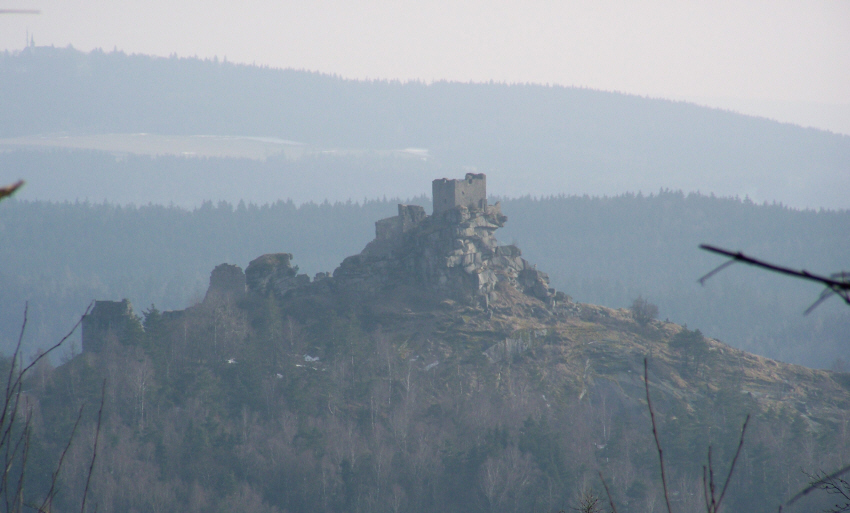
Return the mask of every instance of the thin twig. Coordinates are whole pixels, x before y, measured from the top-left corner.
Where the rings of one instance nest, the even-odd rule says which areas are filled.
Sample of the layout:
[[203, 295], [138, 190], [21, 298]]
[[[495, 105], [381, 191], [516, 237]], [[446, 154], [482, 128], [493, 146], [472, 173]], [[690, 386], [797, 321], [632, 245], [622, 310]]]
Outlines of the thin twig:
[[98, 418], [97, 422], [96, 433], [90, 466], [88, 472], [86, 483], [82, 499], [81, 509], [81, 513], [85, 513], [85, 506], [90, 484], [91, 476], [92, 476], [97, 454], [97, 450], [101, 425], [102, 415], [105, 397], [106, 378], [103, 381], [100, 407], [98, 413]]
[[813, 305], [806, 310], [806, 315], [831, 295], [826, 291], [831, 291], [843, 299], [850, 306], [850, 275], [845, 272], [836, 273], [829, 277], [814, 274], [804, 270], [796, 270], [780, 266], [750, 257], [739, 251], [735, 252], [702, 243], [699, 247], [704, 250], [719, 254], [733, 259], [719, 266], [698, 280], [702, 284], [713, 275], [735, 262], [740, 262], [762, 268], [782, 274], [820, 283], [828, 288]]
[[601, 480], [607, 496], [608, 498], [609, 504], [613, 513], [618, 513], [614, 503], [611, 495], [601, 471], [598, 472], [600, 479]]
[[[15, 497], [15, 503], [22, 506], [23, 500], [23, 488], [25, 475], [26, 465], [28, 458], [30, 444], [31, 426], [31, 409], [27, 415], [24, 427], [24, 445], [21, 457], [21, 470]], [[22, 511], [22, 507], [18, 507], [16, 511]]]
[[701, 277], [698, 281], [703, 286], [706, 280], [707, 280], [724, 269], [730, 266], [737, 261], [733, 259], [726, 262], [717, 267], [705, 275]]
[[743, 424], [739, 441], [739, 443], [734, 456], [722, 490], [714, 512], [718, 511], [728, 488], [738, 458], [744, 444], [745, 434], [750, 418], [750, 414], [748, 414]]
[[[5, 390], [6, 406], [11, 397], [11, 394], [13, 379], [17, 362], [17, 358], [26, 328], [28, 319], [28, 302], [25, 302], [25, 305], [22, 324], [16, 346], [11, 359], [11, 363], [7, 379], [6, 392]], [[7, 412], [4, 408], [3, 417], [0, 417], [0, 424], [4, 418]]]
[[63, 465], [64, 459], [73, 441], [84, 411], [84, 404], [80, 408], [78, 416], [73, 427], [67, 443], [61, 454], [51, 480], [51, 486], [42, 504], [38, 509], [38, 511], [48, 511], [48, 507], [52, 506], [52, 499], [55, 493], [55, 488], [59, 474]]
[[709, 482], [709, 487], [711, 502], [711, 513], [716, 513], [717, 509], [717, 505], [715, 501], [715, 488], [713, 476], [712, 448], [709, 444], [708, 451], [708, 456]]
[[828, 299], [836, 292], [830, 288], [825, 288], [821, 293], [817, 300], [804, 311], [804, 315], [808, 315], [810, 313], [816, 308], [823, 302]]
[[[94, 303], [95, 302], [91, 302], [75, 324], [67, 334], [58, 342], [46, 350], [37, 355], [30, 364], [22, 368], [19, 372], [15, 373], [16, 364], [20, 350], [27, 322], [28, 315], [28, 302], [25, 303], [24, 318], [20, 332], [19, 338], [12, 359], [12, 363], [7, 381], [6, 400], [6, 406], [0, 416], [0, 426], [5, 425], [4, 421], [7, 414], [10, 410], [7, 403], [15, 396], [19, 395], [19, 391], [13, 394], [12, 390], [20, 389], [15, 385], [20, 385], [26, 373], [31, 369], [43, 358], [47, 356], [62, 345], [69, 338], [70, 338], [89, 313]], [[12, 414], [17, 409], [11, 409]]]
[[[61, 346], [76, 331], [90, 311], [94, 302], [90, 303], [79, 319], [71, 329], [60, 341], [41, 353], [28, 365], [16, 371], [23, 338], [27, 324], [28, 316], [28, 302], [25, 303], [24, 316], [17, 344], [11, 360], [11, 364], [7, 381], [7, 386], [4, 405], [0, 417], [0, 426], [3, 430], [0, 440], [0, 448], [6, 445], [16, 418], [23, 380], [25, 375], [42, 359]], [[14, 404], [10, 405], [11, 400]]]
[[786, 504], [789, 506], [807, 494], [815, 490], [826, 481], [836, 478], [850, 471], [850, 465], [848, 465], [831, 474], [824, 477], [812, 483], [806, 488], [790, 499]]
[[91, 302], [79, 319], [67, 334], [58, 342], [45, 351], [37, 355], [29, 365], [22, 370], [21, 376], [37, 364], [40, 360], [48, 355], [53, 351], [59, 348], [67, 339], [71, 337], [78, 327], [80, 326], [84, 319], [89, 313], [94, 303], [95, 302]]
[[672, 513], [672, 511], [669, 500], [669, 496], [666, 479], [666, 475], [663, 457], [663, 453], [658, 436], [654, 412], [651, 402], [649, 389], [648, 374], [648, 362], [646, 357], [644, 360], [644, 373], [646, 396], [651, 419], [653, 433], [659, 457], [662, 483], [665, 501], [668, 513]]

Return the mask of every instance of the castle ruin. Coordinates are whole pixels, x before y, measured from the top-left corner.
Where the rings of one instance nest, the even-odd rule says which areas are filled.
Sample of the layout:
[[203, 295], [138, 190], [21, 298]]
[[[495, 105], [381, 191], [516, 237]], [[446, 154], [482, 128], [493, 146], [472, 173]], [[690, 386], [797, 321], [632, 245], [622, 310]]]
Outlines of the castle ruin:
[[[422, 206], [399, 204], [397, 216], [379, 220], [375, 224], [375, 238], [358, 254], [347, 257], [332, 274], [319, 272], [312, 280], [291, 263], [293, 255], [289, 253], [265, 254], [251, 261], [244, 273], [237, 265], [222, 264], [213, 271], [205, 303], [214, 300], [238, 300], [246, 295], [257, 297], [273, 295], [282, 299], [314, 295], [349, 297], [377, 297], [398, 286], [409, 286], [430, 295], [480, 305], [489, 310], [493, 304], [509, 304], [511, 291], [540, 300], [550, 307], [564, 295], [550, 288], [547, 275], [522, 258], [520, 249], [514, 245], [501, 245], [493, 235], [508, 219], [501, 213], [501, 204], [488, 205], [486, 195], [486, 175], [468, 173], [463, 180], [439, 179], [433, 181], [433, 214], [428, 216]], [[122, 302], [98, 301], [83, 323], [84, 351], [99, 351], [106, 337], [112, 334], [121, 338], [133, 311], [126, 300]]]
[[480, 174], [466, 173], [464, 180], [449, 179], [445, 178], [434, 180], [432, 184], [433, 216], [438, 214], [462, 206], [472, 210], [485, 210], [487, 206], [486, 191], [486, 174]]
[[498, 286], [509, 286], [549, 303], [556, 293], [548, 284], [548, 277], [522, 258], [520, 249], [512, 245], [500, 245], [493, 233], [508, 220], [502, 213], [500, 204], [487, 205], [485, 175], [468, 173], [463, 180], [439, 179], [433, 181], [433, 215], [427, 216], [420, 205], [398, 205], [398, 216], [376, 221], [376, 238], [359, 254], [347, 257], [332, 274], [337, 287], [362, 293], [373, 293], [393, 284], [407, 283], [453, 299], [480, 301], [486, 306], [499, 299]]

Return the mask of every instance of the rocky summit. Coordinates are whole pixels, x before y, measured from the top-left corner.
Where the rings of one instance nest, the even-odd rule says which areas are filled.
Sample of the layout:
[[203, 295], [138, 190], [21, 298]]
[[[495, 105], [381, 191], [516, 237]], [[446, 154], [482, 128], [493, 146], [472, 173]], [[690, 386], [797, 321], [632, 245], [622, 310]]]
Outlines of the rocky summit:
[[311, 281], [306, 275], [299, 275], [291, 266], [292, 254], [264, 255], [251, 262], [246, 271], [249, 293], [272, 293], [282, 298], [289, 294], [308, 295], [320, 290], [373, 297], [401, 285], [417, 287], [424, 292], [467, 303], [479, 303], [486, 309], [510, 306], [504, 290], [515, 289], [542, 301], [551, 308], [557, 299], [563, 301], [566, 297], [549, 287], [547, 275], [521, 257], [521, 250], [514, 245], [500, 245], [493, 233], [505, 224], [507, 217], [503, 215], [499, 203], [487, 206], [485, 174], [467, 174], [464, 180], [434, 180], [434, 214], [427, 216], [422, 206], [398, 204], [398, 216], [376, 221], [376, 236], [360, 254], [347, 257], [331, 276], [321, 273]]

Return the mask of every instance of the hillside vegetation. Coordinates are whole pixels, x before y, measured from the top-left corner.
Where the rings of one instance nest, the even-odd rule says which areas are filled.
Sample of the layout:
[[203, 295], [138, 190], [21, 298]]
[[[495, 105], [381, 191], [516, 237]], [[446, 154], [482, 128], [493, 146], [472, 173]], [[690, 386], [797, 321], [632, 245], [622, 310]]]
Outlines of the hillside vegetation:
[[[294, 512], [321, 511], [493, 512], [558, 511], [575, 505], [583, 490], [601, 488], [595, 471], [602, 470], [622, 511], [656, 512], [663, 501], [643, 389], [643, 358], [649, 357], [651, 390], [665, 450], [672, 500], [677, 512], [702, 509], [702, 467], [710, 443], [715, 465], [728, 468], [746, 414], [753, 415], [726, 505], [730, 511], [768, 512], [805, 485], [807, 472], [836, 467], [847, 458], [846, 412], [850, 406], [850, 382], [845, 374], [812, 370], [750, 355], [670, 322], [635, 323], [628, 311], [566, 301], [550, 306], [515, 291], [499, 289], [504, 301], [489, 311], [400, 286], [366, 300], [319, 292], [290, 298], [250, 294], [241, 300], [209, 294], [203, 302], [182, 312], [145, 311], [143, 319], [130, 318], [120, 337], [106, 338], [98, 351], [82, 353], [55, 370], [43, 367], [30, 383], [28, 395], [37, 405], [33, 459], [48, 470], [82, 403], [97, 404], [103, 378], [108, 384], [101, 445], [89, 499], [101, 511], [197, 511]], [[76, 504], [90, 456], [92, 415], [67, 458], [57, 505]], [[44, 492], [46, 473], [35, 471], [26, 489], [36, 496]], [[515, 351], [493, 350], [513, 339]]]

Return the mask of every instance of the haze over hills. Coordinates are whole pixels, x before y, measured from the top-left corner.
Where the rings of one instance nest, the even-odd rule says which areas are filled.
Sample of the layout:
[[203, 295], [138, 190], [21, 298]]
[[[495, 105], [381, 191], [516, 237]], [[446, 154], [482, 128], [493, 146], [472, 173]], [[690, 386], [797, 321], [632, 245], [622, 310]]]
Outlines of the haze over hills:
[[[280, 190], [278, 198], [310, 201], [359, 199], [385, 195], [407, 197], [417, 195], [423, 186], [409, 182], [412, 175], [427, 185], [427, 177], [466, 167], [489, 173], [492, 193], [505, 196], [562, 194], [615, 194], [668, 188], [750, 198], [756, 201], [779, 201], [795, 207], [848, 208], [850, 203], [843, 191], [850, 190], [850, 137], [686, 104], [583, 89], [516, 84], [410, 83], [344, 80], [320, 74], [196, 60], [37, 47], [0, 55], [0, 86], [9, 100], [0, 105], [0, 133], [4, 149], [39, 146], [30, 138], [43, 134], [93, 135], [146, 133], [176, 136], [245, 136], [302, 142], [307, 163], [294, 164], [280, 156], [258, 163], [246, 160], [190, 160], [185, 167], [217, 170], [194, 190], [204, 199], [266, 202], [269, 196], [239, 192], [261, 190], [272, 175], [297, 185], [293, 191]], [[153, 159], [95, 165], [114, 182], [104, 181], [95, 196], [75, 186], [87, 173], [64, 162], [92, 157], [54, 153], [38, 157], [6, 153], [0, 178], [17, 178], [17, 168], [30, 170], [33, 182], [61, 184], [61, 191], [30, 187], [21, 198], [60, 200], [118, 198], [123, 202], [157, 202], [196, 206], [199, 197], [181, 193], [179, 173], [161, 171], [168, 163]], [[364, 158], [381, 163], [387, 172], [348, 181], [345, 160]], [[152, 174], [156, 187], [130, 187], [132, 194], [123, 193], [118, 182], [138, 180], [138, 175]], [[34, 158], [51, 161], [40, 173], [26, 162]], [[321, 183], [304, 177], [305, 172], [323, 172]], [[127, 148], [114, 148], [108, 154], [132, 152]], [[400, 153], [410, 147], [426, 151]]]
[[[27, 178], [18, 200], [108, 202], [108, 206], [8, 203], [6, 218], [18, 216], [20, 230], [7, 222], [3, 236], [20, 247], [32, 244], [32, 235], [57, 244], [44, 248], [50, 265], [34, 268], [44, 255], [21, 260], [10, 246], [4, 300], [14, 306], [29, 297], [44, 306], [43, 317], [64, 321], [42, 333], [49, 340], [97, 293], [129, 295], [141, 309], [152, 302], [171, 309], [186, 306], [216, 259], [244, 264], [254, 251], [290, 250], [320, 271], [329, 271], [369, 233], [376, 211], [395, 208], [393, 201], [363, 199], [418, 197], [434, 177], [456, 175], [460, 169], [487, 171], [491, 192], [506, 200], [507, 236], [517, 238], [562, 287], [578, 299], [620, 308], [642, 293], [661, 305], [663, 314], [749, 350], [810, 365], [829, 366], [843, 346], [844, 311], [831, 304], [823, 308], [831, 321], [797, 318], [809, 299], [807, 288], [746, 275], [758, 288], [735, 286], [723, 295], [723, 308], [708, 307], [705, 292], [692, 283], [712, 261], [705, 258], [703, 266], [688, 266], [699, 242], [729, 243], [764, 257], [825, 272], [839, 271], [848, 259], [846, 212], [796, 212], [780, 205], [848, 208], [850, 137], [674, 102], [572, 88], [527, 85], [351, 81], [320, 74], [208, 61], [32, 47], [0, 56], [0, 86], [9, 100], [0, 105], [0, 182]], [[125, 229], [158, 248], [156, 258], [144, 249], [121, 257], [133, 270], [114, 268], [115, 249], [97, 238], [119, 236]], [[702, 190], [703, 196], [619, 196], [606, 200], [581, 199], [580, 194], [656, 193], [661, 189]], [[62, 244], [38, 227], [64, 222], [63, 215], [79, 221], [63, 231], [76, 237]], [[336, 229], [315, 230], [310, 241], [274, 226], [275, 219], [290, 229], [336, 222]], [[130, 203], [184, 206], [191, 209], [115, 209]], [[159, 255], [170, 255], [181, 274], [163, 276]], [[744, 201], [710, 198], [709, 192], [750, 197]], [[209, 240], [180, 226], [226, 236]], [[5, 326], [17, 324], [17, 307], [8, 309]], [[180, 249], [183, 241], [205, 249], [198, 254]], [[510, 199], [523, 193], [549, 197], [538, 200]], [[243, 201], [268, 208], [234, 210]], [[315, 205], [352, 199], [361, 205]], [[62, 247], [78, 247], [71, 260]], [[274, 206], [276, 201], [289, 198], [295, 204]], [[770, 200], [769, 205], [753, 205], [749, 200]], [[221, 200], [230, 205], [214, 206], [203, 202]], [[806, 349], [820, 337], [817, 351]], [[321, 252], [309, 244], [321, 239]]]
[[[810, 283], [735, 264], [701, 286], [696, 279], [724, 260], [697, 248], [703, 241], [823, 275], [850, 268], [850, 137], [689, 104], [594, 90], [533, 84], [374, 81], [192, 58], [169, 58], [35, 46], [28, 29], [28, 48], [0, 56], [0, 185], [26, 178], [26, 187], [0, 204], [0, 373], [9, 376], [0, 426], [6, 511], [44, 503], [39, 511], [270, 513], [515, 513], [565, 511], [607, 494], [624, 512], [709, 511], [706, 464], [716, 478], [738, 462], [722, 511], [769, 513], [818, 475], [845, 466], [850, 458], [850, 308], [835, 298], [802, 315], [822, 289]], [[533, 17], [500, 15], [509, 31], [487, 22], [505, 2], [473, 16], [443, 16], [428, 44], [391, 48], [439, 64], [470, 55], [464, 73], [498, 53], [493, 72], [556, 68], [652, 80], [656, 86], [629, 91], [720, 91], [717, 81], [737, 82], [759, 98], [847, 98], [840, 85], [850, 76], [828, 49], [849, 37], [836, 17], [787, 14], [754, 24], [776, 8], [767, 4], [726, 16], [717, 6], [631, 11], [594, 3], [593, 12], [614, 12], [624, 30], [598, 32], [580, 17], [515, 5]], [[349, 51], [387, 70], [393, 54], [374, 55], [360, 42], [412, 41], [369, 29], [376, 7], [334, 2], [307, 8], [347, 23], [312, 29], [303, 13], [280, 21], [294, 5], [274, 4], [256, 31], [221, 5], [187, 20], [177, 3], [163, 17], [147, 3], [131, 31], [167, 46], [174, 27], [210, 56], [218, 50], [209, 34], [228, 44], [260, 39], [265, 49], [328, 52], [354, 28]], [[103, 5], [93, 28], [67, 14], [60, 23], [93, 41], [129, 25], [115, 2]], [[833, 496], [818, 490], [784, 511], [808, 512], [831, 507]], [[388, 3], [379, 1], [383, 20], [400, 32], [423, 34], [424, 23], [402, 23]], [[81, 327], [60, 354], [36, 360], [79, 319]], [[546, 51], [531, 52], [522, 31], [545, 27]], [[451, 44], [451, 24], [479, 41]], [[663, 444], [670, 494], [657, 470]], [[345, 71], [311, 55], [305, 66]], [[22, 498], [10, 502], [10, 471]], [[211, 11], [221, 20], [193, 31]], [[34, 362], [25, 380], [13, 379], [26, 362]], [[427, 53], [433, 41], [449, 52]]]

